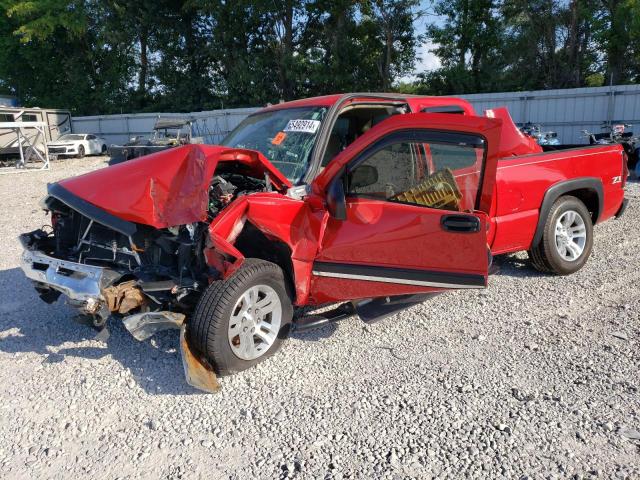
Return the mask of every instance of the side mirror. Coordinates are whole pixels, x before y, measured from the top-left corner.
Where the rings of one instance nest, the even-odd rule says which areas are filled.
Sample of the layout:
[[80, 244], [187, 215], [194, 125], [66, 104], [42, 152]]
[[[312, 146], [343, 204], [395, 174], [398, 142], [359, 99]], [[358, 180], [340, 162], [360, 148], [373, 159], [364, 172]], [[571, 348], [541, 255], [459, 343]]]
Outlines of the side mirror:
[[330, 184], [327, 190], [326, 196], [327, 208], [330, 215], [334, 218], [340, 220], [346, 220], [347, 217], [346, 212], [346, 199], [344, 187], [343, 175], [338, 175]]
[[349, 186], [352, 188], [363, 188], [375, 184], [378, 180], [378, 172], [376, 168], [370, 165], [361, 165], [349, 173]]

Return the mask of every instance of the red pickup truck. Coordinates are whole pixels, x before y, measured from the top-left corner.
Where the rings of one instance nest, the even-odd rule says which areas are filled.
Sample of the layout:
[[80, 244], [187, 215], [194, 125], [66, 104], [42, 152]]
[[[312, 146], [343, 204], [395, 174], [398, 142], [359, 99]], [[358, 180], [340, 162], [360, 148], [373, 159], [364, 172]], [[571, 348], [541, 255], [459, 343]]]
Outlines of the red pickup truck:
[[[492, 255], [527, 250], [534, 268], [556, 274], [571, 274], [582, 267], [592, 250], [594, 225], [622, 213], [625, 206], [626, 159], [621, 145], [545, 150], [518, 130], [503, 107], [477, 115], [466, 101], [455, 98], [407, 96], [387, 94], [351, 94], [320, 97], [270, 106], [246, 118], [219, 146], [187, 145], [51, 184], [42, 205], [51, 215], [51, 226], [21, 235], [24, 251], [21, 265], [44, 301], [53, 302], [62, 293], [97, 327], [104, 327], [108, 318], [120, 318], [135, 337], [142, 341], [159, 329], [179, 327], [187, 382], [209, 391], [218, 387], [215, 377], [243, 370], [273, 354], [291, 329], [306, 329], [355, 315], [370, 323], [448, 289], [485, 288]], [[322, 314], [301, 314], [302, 307], [338, 304]]]

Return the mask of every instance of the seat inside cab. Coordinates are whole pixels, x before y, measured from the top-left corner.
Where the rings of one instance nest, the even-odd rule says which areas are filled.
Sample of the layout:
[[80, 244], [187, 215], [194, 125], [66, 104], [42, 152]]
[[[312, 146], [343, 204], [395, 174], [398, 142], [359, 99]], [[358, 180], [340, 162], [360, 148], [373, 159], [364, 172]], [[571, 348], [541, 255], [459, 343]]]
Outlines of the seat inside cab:
[[336, 156], [350, 144], [374, 126], [393, 115], [404, 113], [409, 110], [406, 104], [371, 105], [373, 104], [353, 104], [344, 108], [338, 117], [331, 131], [321, 166], [324, 167]]

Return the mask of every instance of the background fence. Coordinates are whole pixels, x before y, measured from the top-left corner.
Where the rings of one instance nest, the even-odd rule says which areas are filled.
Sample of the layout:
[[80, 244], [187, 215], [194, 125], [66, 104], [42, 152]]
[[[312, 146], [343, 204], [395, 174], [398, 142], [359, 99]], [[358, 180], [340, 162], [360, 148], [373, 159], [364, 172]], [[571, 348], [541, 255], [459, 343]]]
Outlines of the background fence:
[[147, 135], [151, 132], [156, 121], [159, 117], [166, 118], [189, 118], [194, 119], [193, 128], [194, 136], [203, 137], [205, 143], [214, 144], [218, 143], [247, 116], [258, 109], [254, 108], [234, 109], [208, 111], [193, 113], [152, 113], [109, 115], [78, 117], [73, 117], [73, 131], [79, 133], [94, 133], [105, 138], [108, 144], [120, 144], [128, 141], [131, 137], [139, 135]]
[[[521, 125], [527, 122], [542, 125], [543, 129], [557, 131], [561, 144], [589, 143], [581, 134], [581, 130], [588, 130], [595, 133], [600, 133], [603, 122], [633, 124], [633, 132], [640, 133], [640, 85], [536, 91], [461, 95], [470, 101], [479, 114], [488, 108], [507, 106], [515, 122]], [[154, 113], [80, 117], [73, 118], [73, 131], [81, 133], [95, 133], [105, 137], [110, 144], [126, 142], [131, 136], [148, 134], [152, 129], [157, 117], [188, 117], [196, 119], [194, 126], [194, 135], [204, 137], [206, 143], [217, 143], [243, 119], [258, 108], [238, 109], [218, 110], [185, 114], [171, 113]]]
[[640, 133], [640, 85], [621, 86], [518, 92], [461, 95], [472, 103], [477, 112], [482, 112], [486, 109], [501, 106], [507, 106], [514, 121], [520, 125], [529, 122], [542, 125], [543, 129], [557, 132], [561, 144], [588, 143], [588, 139], [582, 136], [581, 130], [588, 130], [594, 133], [600, 133], [603, 122], [632, 124], [634, 133]]

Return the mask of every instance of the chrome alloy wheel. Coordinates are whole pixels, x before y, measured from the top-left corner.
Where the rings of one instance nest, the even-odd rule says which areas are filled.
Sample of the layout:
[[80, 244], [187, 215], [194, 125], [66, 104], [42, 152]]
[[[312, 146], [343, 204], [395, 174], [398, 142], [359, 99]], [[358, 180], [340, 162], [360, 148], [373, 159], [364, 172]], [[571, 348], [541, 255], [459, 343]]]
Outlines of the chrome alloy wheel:
[[561, 215], [557, 220], [555, 228], [555, 239], [556, 249], [564, 261], [576, 261], [582, 254], [586, 244], [586, 230], [585, 221], [579, 213], [573, 210], [568, 210]]
[[240, 359], [249, 361], [258, 358], [268, 351], [276, 339], [281, 325], [283, 308], [278, 295], [272, 287], [263, 284], [252, 286], [241, 295], [234, 307], [229, 321], [228, 334], [229, 343], [234, 354]]

